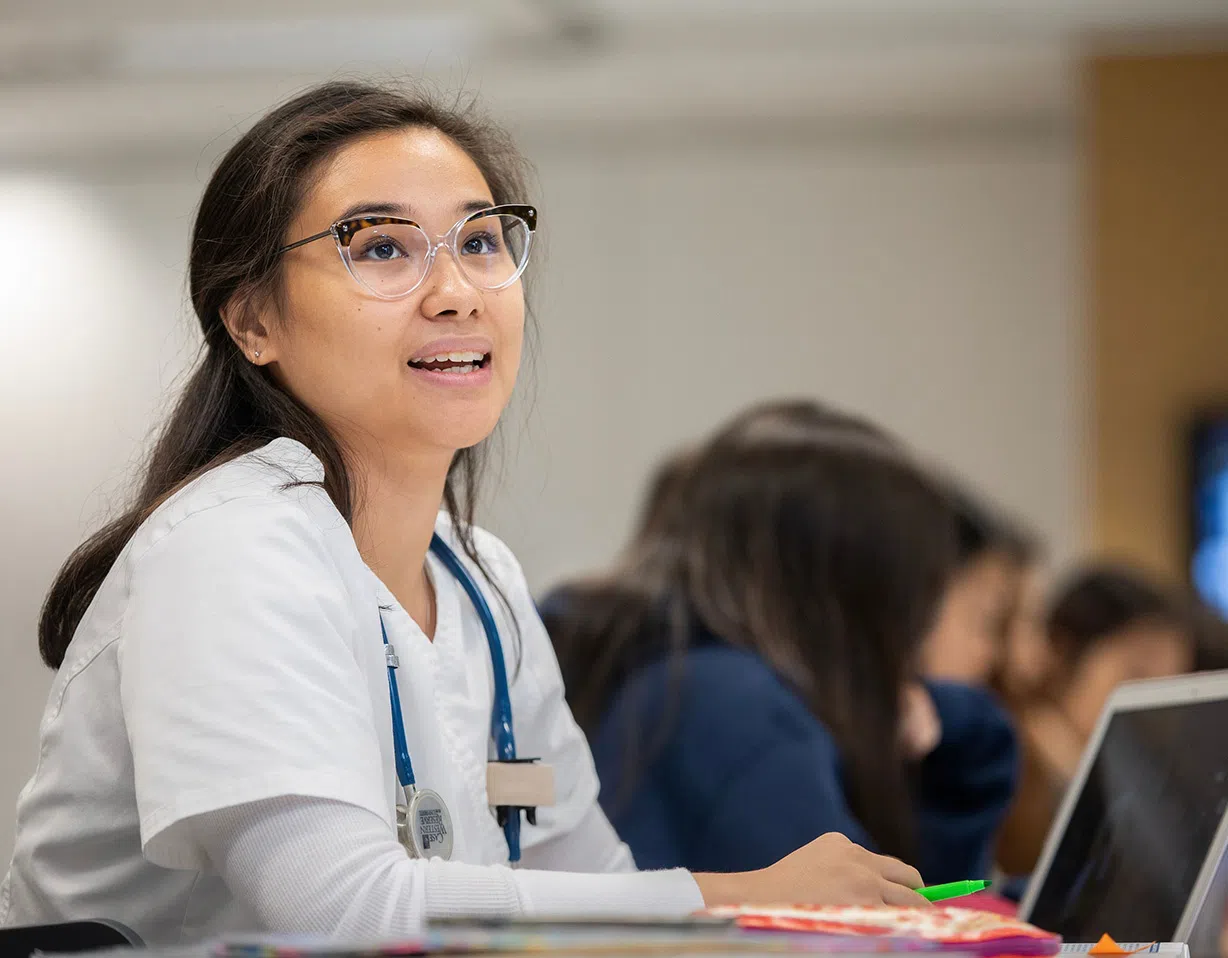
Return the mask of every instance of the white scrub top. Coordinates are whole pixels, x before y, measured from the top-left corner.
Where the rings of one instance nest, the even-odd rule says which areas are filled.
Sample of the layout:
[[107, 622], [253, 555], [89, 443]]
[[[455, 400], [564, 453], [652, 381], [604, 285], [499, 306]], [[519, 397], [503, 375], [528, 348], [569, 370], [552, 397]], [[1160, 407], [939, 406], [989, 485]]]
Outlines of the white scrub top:
[[[430, 642], [360, 557], [349, 527], [319, 485], [324, 469], [308, 448], [285, 437], [202, 475], [160, 506], [130, 540], [81, 621], [54, 682], [41, 724], [38, 767], [19, 798], [14, 858], [0, 892], [0, 926], [99, 917], [123, 920], [150, 942], [196, 941], [230, 932], [260, 931], [256, 918], [209, 869], [185, 824], [193, 816], [273, 797], [302, 796], [348, 803], [376, 813], [393, 832], [397, 786], [380, 612], [401, 665], [397, 672], [405, 731], [418, 783], [442, 794], [455, 828], [454, 860], [475, 864], [507, 864], [508, 848], [485, 795], [493, 685], [487, 641], [478, 617], [461, 588], [432, 555], [427, 560], [437, 597], [436, 636]], [[587, 744], [564, 701], [558, 665], [518, 564], [506, 546], [487, 532], [474, 530], [479, 555], [510, 601], [518, 629], [485, 584], [504, 642], [518, 753], [554, 764], [557, 802], [522, 830], [523, 866], [594, 872], [630, 871], [634, 864], [596, 804], [598, 784]], [[654, 911], [686, 913], [703, 905], [697, 887], [686, 871], [653, 875]], [[559, 874], [556, 900], [548, 883], [533, 885], [532, 911], [553, 914], [576, 899], [567, 876]], [[442, 514], [436, 531], [455, 546], [451, 524]], [[642, 881], [650, 876], [610, 876], [604, 882]], [[616, 897], [619, 885], [598, 886], [593, 890]]]

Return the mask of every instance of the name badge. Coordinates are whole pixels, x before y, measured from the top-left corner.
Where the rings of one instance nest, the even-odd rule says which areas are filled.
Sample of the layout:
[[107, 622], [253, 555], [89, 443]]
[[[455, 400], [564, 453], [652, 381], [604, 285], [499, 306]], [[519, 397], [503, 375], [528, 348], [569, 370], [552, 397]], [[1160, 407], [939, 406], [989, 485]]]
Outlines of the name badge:
[[530, 760], [511, 762], [489, 762], [487, 766], [487, 791], [489, 804], [493, 807], [505, 807], [530, 809], [553, 806], [555, 802], [555, 784], [553, 766]]

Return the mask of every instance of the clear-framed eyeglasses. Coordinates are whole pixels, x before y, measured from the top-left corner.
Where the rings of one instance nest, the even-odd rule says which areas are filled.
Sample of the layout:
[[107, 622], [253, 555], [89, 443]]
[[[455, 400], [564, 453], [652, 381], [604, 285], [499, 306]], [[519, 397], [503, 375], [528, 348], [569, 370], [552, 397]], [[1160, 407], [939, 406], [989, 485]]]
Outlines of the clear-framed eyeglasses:
[[408, 296], [424, 282], [441, 248], [450, 251], [466, 280], [479, 290], [494, 291], [509, 287], [526, 269], [538, 214], [534, 207], [514, 204], [491, 207], [465, 215], [443, 236], [433, 240], [415, 221], [391, 216], [361, 216], [338, 221], [324, 231], [279, 248], [280, 254], [331, 235], [349, 275], [378, 298], [391, 300]]

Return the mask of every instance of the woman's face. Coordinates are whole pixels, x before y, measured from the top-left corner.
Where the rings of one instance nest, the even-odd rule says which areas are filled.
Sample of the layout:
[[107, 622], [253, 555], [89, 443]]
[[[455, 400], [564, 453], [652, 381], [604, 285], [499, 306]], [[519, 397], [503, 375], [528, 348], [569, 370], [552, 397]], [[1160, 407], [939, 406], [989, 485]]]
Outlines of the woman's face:
[[978, 685], [987, 683], [1001, 654], [1009, 609], [1014, 607], [1012, 590], [1015, 583], [1009, 559], [989, 552], [959, 571], [949, 585], [940, 606], [937, 621], [922, 646], [921, 671], [927, 677]]
[[1108, 636], [1095, 643], [1075, 665], [1069, 683], [1062, 697], [1062, 710], [1076, 730], [1085, 738], [1090, 738], [1101, 710], [1115, 688], [1126, 681], [1173, 676], [1189, 672], [1193, 666], [1193, 653], [1190, 639], [1181, 629], [1159, 624], [1141, 623]]
[[[254, 346], [282, 384], [345, 441], [413, 454], [449, 454], [489, 436], [509, 399], [520, 363], [525, 307], [521, 281], [497, 292], [479, 290], [466, 280], [451, 253], [441, 249], [423, 283], [408, 296], [393, 301], [375, 297], [349, 274], [330, 237], [285, 252], [283, 292], [260, 313], [262, 341]], [[431, 129], [408, 128], [369, 136], [347, 145], [326, 163], [283, 239], [286, 244], [326, 229], [337, 220], [373, 211], [414, 220], [431, 238], [442, 236], [473, 208], [494, 205], [491, 190], [473, 160], [449, 138]], [[455, 363], [479, 367], [467, 372], [421, 368], [421, 359], [456, 354], [481, 354], [480, 363], [461, 355]]]
[[1008, 696], [1021, 699], [1034, 695], [1057, 664], [1056, 654], [1045, 632], [1043, 618], [1043, 603], [1047, 585], [1040, 569], [1033, 566], [1018, 572], [1018, 602], [1007, 628], [1002, 677], [1004, 690]]

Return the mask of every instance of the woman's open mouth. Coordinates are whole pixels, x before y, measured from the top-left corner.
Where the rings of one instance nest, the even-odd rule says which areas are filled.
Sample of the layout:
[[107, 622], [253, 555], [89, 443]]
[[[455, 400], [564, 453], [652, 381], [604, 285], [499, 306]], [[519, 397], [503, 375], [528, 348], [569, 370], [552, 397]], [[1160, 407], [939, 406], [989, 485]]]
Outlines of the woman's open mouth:
[[462, 377], [472, 375], [489, 367], [491, 354], [472, 351], [460, 351], [409, 359], [408, 364], [411, 368], [449, 377]]

